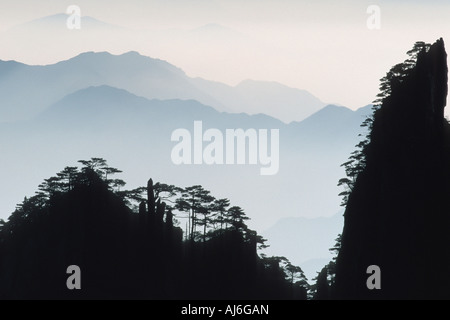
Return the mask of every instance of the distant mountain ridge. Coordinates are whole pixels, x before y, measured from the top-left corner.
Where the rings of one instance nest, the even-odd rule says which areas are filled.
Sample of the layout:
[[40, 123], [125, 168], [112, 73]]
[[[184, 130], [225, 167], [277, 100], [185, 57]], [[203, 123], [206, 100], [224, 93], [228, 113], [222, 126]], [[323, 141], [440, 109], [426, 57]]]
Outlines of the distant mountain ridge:
[[[309, 218], [297, 217], [283, 218], [270, 228], [261, 233], [268, 240], [270, 246], [266, 251], [269, 255], [274, 254], [291, 256], [292, 262], [301, 266], [309, 280], [315, 277], [317, 272], [331, 260], [332, 256], [327, 250], [333, 246], [338, 234], [342, 232], [343, 222], [343, 210], [341, 210], [333, 216], [327, 217]], [[297, 252], [294, 256], [293, 252]]]
[[213, 107], [219, 111], [244, 112], [251, 114], [264, 113], [286, 122], [302, 120], [326, 105], [306, 91], [290, 88], [277, 83], [254, 81], [247, 80], [234, 87], [219, 83], [201, 79], [194, 79], [187, 76], [184, 71], [165, 61], [146, 57], [134, 51], [115, 56], [106, 52], [88, 52], [80, 54], [68, 60], [45, 66], [32, 66], [11, 61], [0, 61], [0, 70], [4, 70], [0, 76], [0, 118], [2, 122], [12, 122], [33, 117], [68, 94], [90, 86], [106, 85], [127, 90], [131, 93], [151, 99], [192, 99]]
[[[44, 66], [31, 66], [13, 61], [0, 61], [0, 145], [2, 152], [1, 165], [9, 170], [1, 172], [1, 180], [15, 183], [0, 185], [0, 211], [7, 215], [24, 196], [32, 194], [41, 181], [66, 165], [80, 159], [96, 156], [104, 157], [125, 173], [130, 188], [137, 187], [143, 175], [155, 177], [156, 181], [172, 183], [182, 186], [201, 184], [220, 196], [229, 198], [242, 207], [251, 218], [255, 230], [264, 230], [287, 216], [311, 217], [328, 215], [337, 209], [340, 201], [336, 182], [344, 175], [340, 164], [345, 161], [358, 140], [359, 125], [370, 112], [369, 106], [353, 111], [344, 107], [330, 105], [322, 108], [319, 103], [302, 116], [302, 121], [293, 121], [288, 124], [274, 117], [269, 111], [280, 111], [283, 104], [292, 107], [303, 97], [315, 102], [315, 98], [306, 92], [276, 83], [247, 80], [235, 87], [211, 81], [190, 78], [180, 69], [162, 60], [153, 59], [131, 52], [117, 56], [104, 52], [86, 52], [66, 61]], [[259, 176], [259, 167], [247, 165], [233, 166], [176, 166], [169, 157], [174, 144], [170, 139], [171, 133], [178, 128], [193, 130], [193, 122], [203, 120], [203, 127], [224, 130], [228, 128], [280, 129], [280, 171], [276, 176], [265, 177]], [[312, 257], [313, 265], [328, 255], [328, 244], [317, 247], [318, 256]], [[292, 248], [286, 255], [294, 261], [300, 253]], [[239, 103], [250, 107], [246, 110], [233, 110]], [[273, 235], [274, 245], [281, 240]], [[263, 106], [262, 110], [254, 109], [255, 105]]]
[[[36, 19], [20, 25], [13, 27], [11, 31], [19, 30], [25, 28], [34, 28], [38, 27], [45, 28], [54, 28], [60, 26], [65, 27], [67, 20], [70, 15], [63, 13], [60, 13]], [[97, 28], [109, 28], [120, 29], [121, 27], [106, 23], [92, 17], [86, 16], [81, 16], [79, 21], [83, 24], [83, 28], [90, 28], [88, 29]]]
[[[92, 152], [105, 153], [110, 155], [104, 157], [112, 159], [118, 155], [113, 143], [115, 138], [119, 141], [131, 140], [122, 151], [123, 170], [127, 171], [127, 155], [144, 150], [141, 146], [148, 145], [147, 150], [156, 149], [151, 158], [174, 173], [180, 172], [178, 176], [188, 178], [197, 169], [201, 174], [194, 179], [200, 182], [205, 171], [217, 171], [218, 176], [224, 167], [206, 167], [171, 166], [170, 151], [174, 144], [169, 139], [173, 130], [181, 127], [192, 131], [193, 121], [202, 120], [204, 128], [216, 128], [223, 130], [230, 128], [276, 128], [280, 130], [280, 174], [272, 178], [278, 183], [292, 186], [292, 193], [301, 195], [292, 197], [292, 207], [282, 201], [282, 210], [288, 215], [294, 207], [301, 216], [317, 216], [316, 211], [326, 215], [336, 210], [340, 201], [337, 195], [340, 191], [336, 184], [343, 174], [340, 164], [345, 161], [358, 140], [359, 125], [365, 119], [360, 110], [355, 112], [345, 108], [336, 106], [329, 106], [320, 113], [328, 116], [312, 116], [301, 122], [294, 122], [288, 125], [265, 114], [254, 115], [219, 112], [194, 100], [186, 100], [178, 99], [166, 100], [149, 99], [137, 96], [123, 89], [102, 85], [85, 88], [70, 94], [52, 105], [39, 115], [28, 121], [9, 125], [0, 125], [0, 130], [3, 134], [0, 143], [5, 153], [3, 159], [5, 166], [10, 166], [10, 161], [19, 166], [21, 162], [13, 161], [14, 153], [26, 154], [28, 149], [22, 148], [34, 140], [31, 150], [42, 148], [41, 155], [46, 155], [43, 150], [55, 145], [62, 145], [63, 149], [68, 148], [66, 162], [73, 161], [79, 152], [93, 151], [83, 157], [90, 156]], [[253, 185], [269, 183], [267, 179], [260, 180], [255, 167], [238, 166], [227, 168], [237, 173], [243, 171], [248, 177], [248, 187], [250, 191]], [[246, 201], [248, 210], [257, 212], [262, 209], [258, 201], [250, 202]], [[222, 185], [219, 189], [225, 188], [230, 193], [242, 198], [243, 194], [233, 191], [232, 185]], [[346, 115], [345, 122], [335, 120], [342, 118], [335, 115], [335, 111]], [[93, 142], [103, 137], [109, 141]], [[7, 193], [14, 191], [9, 187], [3, 191]], [[314, 211], [309, 204], [316, 203]], [[328, 197], [331, 201], [320, 200]], [[89, 143], [83, 142], [84, 138], [88, 139]], [[52, 163], [48, 161], [42, 168]], [[334, 127], [331, 131], [323, 129]], [[142, 158], [143, 164], [149, 162]], [[369, 112], [367, 107], [361, 110]], [[100, 136], [90, 137], [94, 133]]]
[[[123, 171], [129, 184], [128, 188], [137, 187], [142, 173], [153, 176], [159, 181], [181, 185], [201, 184], [224, 197], [228, 197], [241, 206], [252, 219], [253, 227], [259, 231], [267, 229], [279, 220], [279, 225], [286, 222], [285, 217], [299, 216], [308, 217], [328, 215], [338, 209], [340, 204], [338, 181], [344, 174], [340, 164], [345, 161], [358, 140], [357, 134], [365, 114], [371, 113], [369, 106], [353, 111], [344, 107], [329, 105], [302, 121], [288, 124], [264, 114], [250, 115], [243, 113], [220, 112], [195, 100], [172, 99], [168, 100], [150, 99], [133, 94], [126, 90], [106, 85], [98, 85], [78, 90], [65, 96], [31, 119], [10, 125], [0, 124], [0, 145], [4, 153], [0, 163], [9, 170], [2, 173], [3, 181], [14, 181], [14, 185], [0, 184], [1, 211], [7, 214], [27, 193], [33, 193], [37, 185], [55, 170], [74, 161], [94, 155], [98, 155], [108, 159]], [[276, 128], [280, 130], [280, 170], [277, 175], [269, 177], [259, 176], [259, 166], [176, 166], [171, 162], [170, 155], [174, 143], [170, 141], [171, 132], [179, 127], [193, 131], [193, 122], [201, 119], [204, 129], [217, 128], [223, 132], [228, 128]], [[310, 261], [308, 275], [314, 274], [314, 267], [329, 255], [328, 248], [339, 231], [331, 232], [314, 246], [305, 251], [305, 238], [309, 233], [301, 232], [304, 228], [299, 227], [299, 231], [274, 232], [264, 233], [273, 249], [296, 262]], [[337, 231], [342, 225], [338, 220], [335, 225], [324, 224]], [[290, 246], [285, 245], [286, 237], [296, 242]], [[303, 217], [295, 221], [292, 225], [303, 224]], [[19, 172], [23, 178], [17, 180], [15, 172]], [[316, 221], [333, 221], [325, 218]]]

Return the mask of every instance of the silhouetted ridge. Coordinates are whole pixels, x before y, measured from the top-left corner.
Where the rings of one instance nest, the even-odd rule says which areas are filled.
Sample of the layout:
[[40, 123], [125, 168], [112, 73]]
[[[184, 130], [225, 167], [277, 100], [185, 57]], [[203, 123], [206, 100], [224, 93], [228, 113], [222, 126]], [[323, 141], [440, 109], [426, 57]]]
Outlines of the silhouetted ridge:
[[[67, 167], [55, 176], [44, 180], [35, 196], [25, 199], [10, 216], [7, 222], [0, 220], [0, 298], [5, 299], [226, 299], [306, 299], [308, 284], [301, 268], [293, 265], [284, 257], [268, 257], [257, 254], [257, 249], [266, 247], [264, 239], [246, 225], [245, 221], [249, 219], [240, 207], [230, 205], [229, 199], [216, 199], [200, 185], [183, 188], [149, 180], [146, 186], [130, 190], [120, 190], [125, 185], [124, 181], [113, 176], [121, 171], [108, 165], [102, 157], [79, 161], [84, 167]], [[81, 268], [81, 290], [69, 290], [65, 283], [69, 276], [66, 271], [71, 264]]]
[[[342, 244], [336, 265], [336, 298], [370, 299], [450, 298], [450, 279], [447, 274], [450, 266], [450, 252], [448, 248], [450, 241], [450, 205], [448, 198], [450, 191], [450, 127], [444, 116], [447, 92], [447, 63], [444, 43], [441, 39], [432, 45], [417, 43], [409, 53], [412, 58], [393, 67], [382, 81], [379, 99], [372, 119], [368, 119], [365, 124], [371, 130], [366, 140], [361, 142], [359, 148], [345, 165], [348, 177], [340, 180], [340, 184], [346, 185], [348, 191], [343, 193], [346, 206]], [[369, 290], [366, 284], [369, 275], [366, 271], [370, 265], [378, 265], [381, 270], [381, 290]]]

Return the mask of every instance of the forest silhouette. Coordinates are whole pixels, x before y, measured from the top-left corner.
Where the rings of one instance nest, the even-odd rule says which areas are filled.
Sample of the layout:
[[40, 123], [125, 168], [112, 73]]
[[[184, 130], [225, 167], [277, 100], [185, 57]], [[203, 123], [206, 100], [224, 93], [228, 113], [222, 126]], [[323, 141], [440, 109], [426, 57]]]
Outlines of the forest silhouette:
[[[409, 58], [391, 68], [381, 80], [380, 93], [374, 102], [373, 115], [361, 123], [368, 131], [344, 165], [346, 176], [337, 183], [343, 187], [344, 227], [331, 250], [335, 256], [317, 275], [314, 286], [310, 286], [300, 267], [292, 265], [286, 257], [268, 257], [257, 251], [267, 246], [266, 241], [246, 224], [248, 218], [242, 208], [231, 205], [229, 199], [217, 199], [200, 185], [182, 188], [149, 180], [146, 186], [124, 191], [125, 182], [114, 177], [122, 171], [108, 166], [106, 160], [99, 158], [79, 161], [82, 167], [67, 167], [55, 176], [45, 180], [35, 195], [24, 200], [6, 221], [0, 221], [0, 298], [5, 299], [308, 299], [450, 299], [450, 278], [446, 275], [450, 263], [450, 200], [450, 125], [443, 115], [448, 91], [447, 59], [443, 39], [431, 45], [418, 41], [408, 53]], [[72, 264], [81, 268], [82, 290], [70, 290], [66, 287], [67, 269]], [[368, 288], [369, 266], [379, 266], [381, 288]]]
[[[284, 257], [268, 257], [257, 254], [257, 248], [264, 248], [266, 240], [248, 227], [245, 222], [248, 218], [241, 207], [231, 206], [228, 199], [216, 199], [200, 185], [182, 188], [149, 180], [147, 186], [127, 191], [119, 191], [126, 184], [123, 180], [112, 177], [121, 171], [108, 166], [106, 160], [98, 157], [87, 160], [79, 160], [83, 168], [67, 167], [55, 176], [45, 180], [35, 195], [24, 200], [6, 222], [2, 221], [0, 228], [0, 297], [4, 299], [306, 299], [308, 286], [301, 268], [293, 265]], [[66, 285], [67, 269], [71, 264], [81, 268], [81, 290], [69, 290]], [[186, 226], [184, 232], [177, 222], [174, 211]]]

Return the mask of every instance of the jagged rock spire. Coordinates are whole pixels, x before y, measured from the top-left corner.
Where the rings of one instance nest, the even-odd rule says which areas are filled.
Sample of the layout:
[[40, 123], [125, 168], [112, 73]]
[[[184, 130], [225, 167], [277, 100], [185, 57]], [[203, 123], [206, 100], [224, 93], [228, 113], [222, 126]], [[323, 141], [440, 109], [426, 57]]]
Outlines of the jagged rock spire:
[[148, 213], [152, 215], [153, 215], [156, 213], [155, 208], [156, 203], [155, 202], [155, 198], [153, 186], [153, 181], [151, 178], [148, 180], [147, 189], [147, 193], [148, 209]]

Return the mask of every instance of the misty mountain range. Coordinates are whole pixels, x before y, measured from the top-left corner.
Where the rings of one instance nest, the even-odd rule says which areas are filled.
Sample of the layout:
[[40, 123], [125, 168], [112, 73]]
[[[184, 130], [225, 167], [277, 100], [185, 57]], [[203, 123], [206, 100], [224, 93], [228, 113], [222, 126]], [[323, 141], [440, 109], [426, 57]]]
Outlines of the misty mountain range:
[[[103, 157], [113, 166], [123, 170], [122, 176], [129, 184], [126, 188], [133, 188], [149, 177], [157, 181], [183, 186], [202, 184], [217, 197], [227, 197], [235, 204], [241, 206], [252, 220], [248, 224], [268, 237], [271, 250], [285, 247], [278, 255], [286, 255], [293, 263], [300, 264], [309, 260], [329, 258], [328, 250], [342, 225], [339, 218], [330, 219], [333, 223], [306, 223], [304, 218], [339, 216], [340, 190], [336, 182], [345, 175], [340, 165], [346, 160], [359, 139], [360, 124], [371, 111], [370, 105], [354, 111], [344, 107], [324, 104], [306, 91], [292, 89], [276, 83], [247, 80], [235, 87], [207, 80], [190, 78], [180, 69], [164, 61], [145, 57], [133, 52], [117, 56], [105, 52], [97, 53], [88, 52], [69, 60], [46, 66], [30, 66], [12, 61], [0, 61], [0, 146], [2, 151], [1, 166], [0, 179], [5, 182], [0, 185], [0, 208], [4, 219], [26, 195], [32, 195], [38, 184], [63, 167], [94, 156]], [[223, 130], [230, 128], [280, 129], [280, 170], [276, 176], [259, 176], [259, 165], [174, 165], [170, 157], [174, 143], [170, 139], [172, 132], [180, 127], [193, 131], [193, 123], [198, 120], [203, 121], [204, 130], [211, 128]], [[305, 243], [307, 235], [321, 235], [322, 242]], [[294, 241], [299, 245], [287, 248], [282, 244]], [[282, 224], [297, 227], [293, 229], [281, 228]], [[297, 121], [286, 123], [288, 115]]]
[[[287, 122], [294, 120], [300, 121], [326, 105], [307, 91], [287, 87], [278, 83], [246, 80], [234, 87], [220, 83], [197, 78], [190, 78], [180, 69], [164, 61], [142, 56], [135, 51], [116, 56], [105, 52], [96, 53], [88, 52], [79, 55], [69, 60], [46, 66], [30, 66], [13, 61], [0, 61], [0, 102], [2, 106], [0, 117], [2, 122], [14, 121], [32, 117], [71, 93], [90, 86], [107, 85], [124, 89], [133, 94], [151, 99], [192, 99], [213, 107], [219, 111], [255, 113], [264, 113]], [[27, 95], [19, 94], [25, 90]]]

